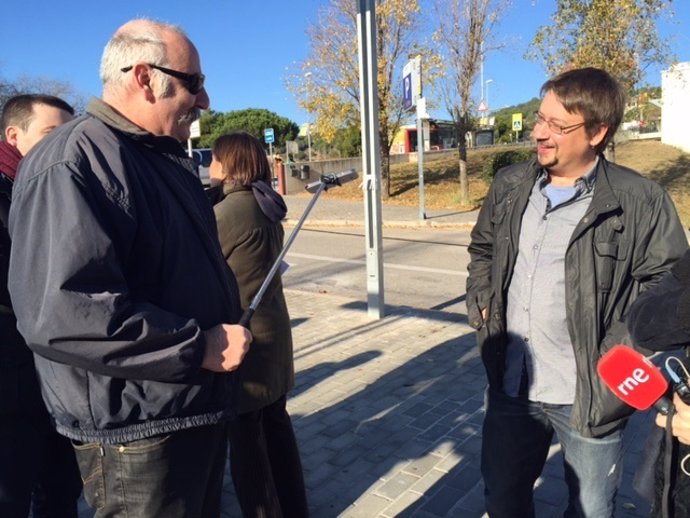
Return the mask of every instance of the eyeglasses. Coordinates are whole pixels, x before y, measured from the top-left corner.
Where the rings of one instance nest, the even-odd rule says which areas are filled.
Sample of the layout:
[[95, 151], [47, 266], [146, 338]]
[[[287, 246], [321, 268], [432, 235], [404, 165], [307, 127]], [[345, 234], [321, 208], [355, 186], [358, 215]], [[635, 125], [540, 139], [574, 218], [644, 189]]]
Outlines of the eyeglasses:
[[[153, 64], [147, 62], [147, 65], [164, 73], [183, 81], [184, 87], [193, 95], [197, 95], [204, 87], [205, 75], [201, 73], [195, 74], [190, 74], [167, 68]], [[121, 69], [121, 72], [127, 72], [134, 68], [132, 66], [128, 66]]]
[[534, 112], [534, 125], [535, 127], [543, 124], [547, 124], [550, 131], [555, 134], [560, 135], [565, 135], [572, 132], [586, 124], [586, 122], [578, 123], [566, 126], [561, 125], [554, 122], [546, 119], [540, 112]]

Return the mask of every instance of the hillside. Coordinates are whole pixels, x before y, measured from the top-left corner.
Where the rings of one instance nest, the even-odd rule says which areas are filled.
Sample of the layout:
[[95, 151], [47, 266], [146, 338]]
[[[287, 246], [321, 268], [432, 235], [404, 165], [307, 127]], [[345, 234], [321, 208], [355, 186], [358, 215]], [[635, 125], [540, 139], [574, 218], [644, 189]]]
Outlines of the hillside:
[[[675, 203], [684, 226], [690, 227], [690, 154], [653, 140], [631, 141], [617, 145], [615, 161], [655, 180], [667, 189]], [[425, 161], [425, 202], [427, 208], [440, 209], [471, 210], [478, 208], [488, 189], [488, 184], [481, 174], [483, 162], [487, 156], [496, 151], [484, 150], [470, 150], [468, 154], [468, 168], [472, 203], [468, 206], [464, 206], [459, 203], [458, 166], [456, 156]], [[416, 163], [391, 166], [391, 198], [383, 202], [417, 207], [419, 200], [417, 181], [418, 167]], [[362, 192], [357, 183], [353, 182], [340, 188], [329, 191], [329, 197], [351, 199], [362, 199]]]

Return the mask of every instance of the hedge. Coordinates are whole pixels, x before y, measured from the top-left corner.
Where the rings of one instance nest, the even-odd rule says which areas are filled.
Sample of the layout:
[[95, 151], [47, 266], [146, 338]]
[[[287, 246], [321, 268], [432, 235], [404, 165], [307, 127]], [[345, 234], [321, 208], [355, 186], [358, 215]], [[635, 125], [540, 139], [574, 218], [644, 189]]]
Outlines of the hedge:
[[512, 164], [529, 160], [534, 156], [534, 149], [530, 147], [529, 148], [515, 149], [503, 151], [499, 151], [486, 158], [482, 170], [482, 174], [487, 181], [491, 181], [498, 170]]

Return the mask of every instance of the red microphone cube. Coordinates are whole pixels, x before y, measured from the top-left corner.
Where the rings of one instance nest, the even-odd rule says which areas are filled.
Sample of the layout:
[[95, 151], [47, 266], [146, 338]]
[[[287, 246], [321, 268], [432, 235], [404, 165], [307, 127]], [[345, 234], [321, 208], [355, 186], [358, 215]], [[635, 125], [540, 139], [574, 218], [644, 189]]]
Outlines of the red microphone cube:
[[629, 405], [639, 410], [647, 410], [663, 396], [667, 389], [668, 383], [662, 373], [644, 356], [631, 348], [624, 345], [616, 345], [601, 358], [597, 366], [598, 373], [608, 387], [622, 400]]

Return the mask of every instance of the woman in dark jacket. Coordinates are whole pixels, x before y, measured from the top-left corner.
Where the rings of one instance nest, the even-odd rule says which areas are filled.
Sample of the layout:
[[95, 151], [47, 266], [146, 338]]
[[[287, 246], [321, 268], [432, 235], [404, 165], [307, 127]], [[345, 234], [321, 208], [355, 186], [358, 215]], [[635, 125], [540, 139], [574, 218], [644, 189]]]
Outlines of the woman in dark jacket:
[[[279, 272], [277, 273], [265, 293], [249, 324], [254, 340], [250, 349], [238, 371], [240, 387], [238, 405], [239, 415], [229, 426], [230, 457], [232, 478], [244, 517], [269, 518], [301, 518], [309, 516], [301, 462], [292, 424], [286, 409], [286, 394], [294, 385], [293, 350], [290, 321]], [[284, 234], [281, 222], [287, 212], [284, 200], [270, 187], [271, 171], [266, 155], [259, 140], [249, 134], [240, 132], [221, 136], [212, 147], [213, 161], [210, 168], [211, 181], [222, 191], [221, 200], [214, 207], [222, 251], [237, 279], [243, 311], [248, 307], [282, 249]]]

